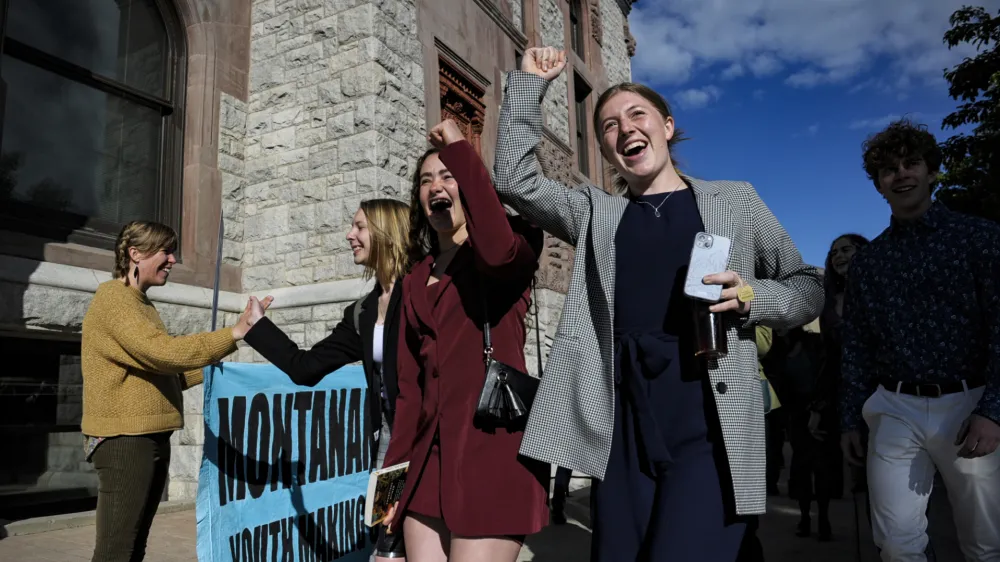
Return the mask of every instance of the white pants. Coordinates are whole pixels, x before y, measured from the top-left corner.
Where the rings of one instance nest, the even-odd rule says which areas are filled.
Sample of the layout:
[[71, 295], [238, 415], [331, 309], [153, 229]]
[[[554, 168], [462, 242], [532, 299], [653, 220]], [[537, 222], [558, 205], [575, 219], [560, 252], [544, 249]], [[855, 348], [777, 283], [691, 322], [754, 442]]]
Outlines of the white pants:
[[951, 502], [961, 548], [967, 561], [984, 562], [1000, 562], [1000, 451], [975, 459], [958, 458], [959, 447], [954, 444], [962, 423], [971, 413], [984, 391], [983, 387], [936, 398], [923, 398], [890, 391], [880, 386], [864, 405], [863, 416], [870, 430], [867, 465], [874, 542], [881, 550], [882, 560], [886, 562], [926, 562], [925, 549], [928, 545], [926, 509], [936, 469], [941, 475]]

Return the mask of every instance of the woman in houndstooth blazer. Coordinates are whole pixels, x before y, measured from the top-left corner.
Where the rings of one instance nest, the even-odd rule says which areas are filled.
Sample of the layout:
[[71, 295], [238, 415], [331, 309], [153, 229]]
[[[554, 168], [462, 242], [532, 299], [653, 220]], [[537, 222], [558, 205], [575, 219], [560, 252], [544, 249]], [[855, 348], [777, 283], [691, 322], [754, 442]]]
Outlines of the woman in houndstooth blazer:
[[[584, 472], [600, 480], [592, 492], [595, 504], [593, 560], [734, 561], [749, 517], [765, 510], [765, 447], [762, 392], [758, 376], [754, 328], [757, 323], [779, 328], [803, 325], [818, 316], [823, 304], [822, 278], [816, 268], [805, 265], [790, 238], [750, 185], [744, 182], [704, 181], [676, 173], [669, 149], [680, 137], [665, 101], [649, 87], [624, 83], [605, 92], [596, 103], [594, 123], [604, 157], [615, 167], [625, 198], [586, 184], [574, 190], [541, 176], [534, 152], [542, 137], [541, 103], [548, 85], [565, 67], [565, 54], [550, 47], [529, 49], [523, 57], [522, 70], [509, 73], [499, 122], [494, 184], [502, 199], [533, 223], [577, 248], [571, 281], [555, 340], [520, 449], [525, 456]], [[728, 271], [708, 277], [704, 282], [723, 285], [722, 300], [711, 309], [725, 314], [729, 354], [709, 362], [694, 359], [691, 304], [681, 291], [692, 244], [698, 230], [732, 240]], [[741, 303], [735, 296], [744, 283], [754, 288], [755, 298]]]

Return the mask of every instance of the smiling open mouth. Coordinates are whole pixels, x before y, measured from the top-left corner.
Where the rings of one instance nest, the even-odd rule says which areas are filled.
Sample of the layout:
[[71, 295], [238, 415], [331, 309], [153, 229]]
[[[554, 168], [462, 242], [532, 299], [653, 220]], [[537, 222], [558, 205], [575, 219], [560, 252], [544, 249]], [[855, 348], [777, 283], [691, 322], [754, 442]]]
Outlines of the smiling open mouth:
[[647, 143], [643, 141], [633, 141], [626, 145], [622, 151], [623, 155], [630, 158], [638, 156], [644, 151], [647, 146]]
[[452, 201], [448, 199], [442, 198], [430, 200], [429, 207], [432, 213], [446, 212], [451, 209], [452, 205]]
[[896, 187], [892, 189], [893, 193], [903, 193], [908, 192], [916, 188], [916, 185], [906, 185], [904, 186]]

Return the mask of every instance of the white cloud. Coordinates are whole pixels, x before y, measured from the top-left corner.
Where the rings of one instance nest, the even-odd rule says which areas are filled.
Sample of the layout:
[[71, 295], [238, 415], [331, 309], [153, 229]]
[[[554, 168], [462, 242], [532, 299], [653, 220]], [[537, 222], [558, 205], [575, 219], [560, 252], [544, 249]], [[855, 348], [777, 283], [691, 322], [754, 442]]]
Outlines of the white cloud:
[[778, 72], [782, 69], [782, 64], [775, 56], [765, 53], [752, 57], [749, 63], [751, 70], [755, 76], [760, 77], [768, 76]]
[[[638, 42], [632, 70], [637, 81], [679, 85], [689, 81], [696, 72], [714, 67], [722, 78], [734, 78], [749, 73], [759, 77], [785, 72], [787, 85], [805, 88], [832, 83], [849, 83], [879, 64], [879, 78], [870, 87], [893, 93], [908, 84], [914, 87], [941, 82], [943, 68], [949, 68], [976, 51], [967, 45], [949, 51], [942, 39], [951, 14], [968, 0], [935, 0], [931, 1], [895, 0], [845, 0], [818, 2], [795, 0], [663, 0], [636, 4], [630, 17], [630, 28]], [[1000, 9], [1000, 0], [978, 0], [991, 14]]]
[[706, 87], [682, 90], [673, 96], [674, 98], [681, 107], [687, 109], [696, 109], [707, 106], [710, 102], [720, 99], [722, 93], [720, 89], [714, 86], [704, 86]]
[[738, 63], [734, 63], [731, 65], [720, 74], [723, 79], [731, 79], [743, 76], [745, 74], [745, 70], [742, 64]]

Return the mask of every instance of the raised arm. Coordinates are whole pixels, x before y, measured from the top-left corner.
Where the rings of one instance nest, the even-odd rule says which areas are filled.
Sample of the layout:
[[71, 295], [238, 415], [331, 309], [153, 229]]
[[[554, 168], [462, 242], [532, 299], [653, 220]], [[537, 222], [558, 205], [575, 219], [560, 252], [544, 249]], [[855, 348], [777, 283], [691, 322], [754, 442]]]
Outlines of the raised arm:
[[762, 324], [775, 328], [792, 328], [804, 325], [818, 317], [822, 311], [824, 296], [821, 276], [817, 268], [804, 263], [800, 253], [785, 230], [751, 185], [745, 183], [745, 189], [738, 195], [749, 201], [755, 257], [755, 278], [751, 285], [755, 294], [745, 326]]
[[289, 337], [268, 318], [264, 317], [257, 321], [245, 336], [245, 341], [269, 361], [287, 374], [292, 381], [299, 385], [312, 386], [317, 384], [328, 374], [345, 365], [361, 360], [363, 355], [363, 343], [354, 324], [353, 308], [360, 305], [360, 300], [346, 308], [342, 319], [328, 336], [307, 350], [300, 349]]
[[[492, 186], [489, 173], [471, 144], [463, 139], [456, 139], [442, 147], [439, 158], [457, 180], [471, 244], [476, 256], [478, 267], [495, 278], [508, 279], [533, 274], [536, 268], [540, 248], [534, 246], [521, 234], [512, 229], [505, 210]], [[434, 130], [457, 128], [453, 123], [445, 121]]]
[[[502, 200], [532, 223], [571, 245], [576, 245], [581, 223], [585, 222], [590, 210], [588, 195], [547, 178], [542, 174], [535, 152], [541, 141], [543, 126], [542, 101], [551, 79], [558, 75], [561, 65], [550, 78], [519, 70], [508, 73], [499, 120], [497, 144], [494, 167], [495, 188]], [[523, 58], [523, 66], [529, 66], [538, 49], [528, 49]]]

